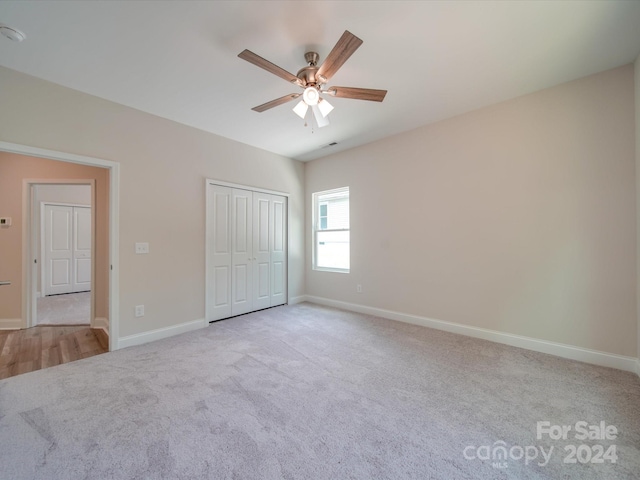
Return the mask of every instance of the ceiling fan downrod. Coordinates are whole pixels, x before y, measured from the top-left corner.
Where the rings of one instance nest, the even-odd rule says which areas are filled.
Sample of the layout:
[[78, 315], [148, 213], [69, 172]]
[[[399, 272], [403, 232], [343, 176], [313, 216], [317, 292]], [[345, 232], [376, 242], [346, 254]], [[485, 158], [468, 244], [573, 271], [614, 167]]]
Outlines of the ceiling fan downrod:
[[307, 52], [305, 55], [305, 60], [308, 65], [299, 70], [296, 75], [301, 81], [305, 87], [312, 86], [318, 88], [327, 80], [317, 74], [319, 67], [316, 66], [319, 59], [319, 56], [317, 52]]

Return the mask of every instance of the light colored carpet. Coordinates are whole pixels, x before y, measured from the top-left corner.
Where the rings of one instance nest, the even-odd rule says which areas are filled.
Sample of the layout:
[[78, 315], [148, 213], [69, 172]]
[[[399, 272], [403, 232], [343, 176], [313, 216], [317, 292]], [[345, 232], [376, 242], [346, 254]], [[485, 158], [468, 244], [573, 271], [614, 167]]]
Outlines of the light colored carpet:
[[[426, 479], [625, 479], [638, 478], [640, 467], [640, 378], [630, 373], [598, 367], [402, 323], [306, 304], [274, 308], [213, 324], [208, 328], [138, 347], [126, 349], [0, 381], [0, 478], [7, 479]], [[619, 434], [616, 440], [590, 441], [536, 439], [536, 421], [573, 426], [579, 421], [616, 426]], [[508, 458], [506, 468], [494, 468], [490, 460], [471, 459], [501, 441], [518, 457], [520, 451], [511, 447], [555, 447], [548, 465]], [[617, 463], [564, 464], [565, 444], [616, 446]]]
[[90, 314], [91, 292], [82, 292], [80, 293], [57, 295], [42, 297], [37, 299], [37, 325], [90, 325]]

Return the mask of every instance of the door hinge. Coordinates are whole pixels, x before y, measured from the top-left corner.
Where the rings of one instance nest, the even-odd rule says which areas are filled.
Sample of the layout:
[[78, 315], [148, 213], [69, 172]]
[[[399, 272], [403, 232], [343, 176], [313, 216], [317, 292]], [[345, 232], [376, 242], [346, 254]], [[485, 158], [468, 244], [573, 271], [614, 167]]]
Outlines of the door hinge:
[[37, 264], [37, 259], [34, 259], [34, 264]]

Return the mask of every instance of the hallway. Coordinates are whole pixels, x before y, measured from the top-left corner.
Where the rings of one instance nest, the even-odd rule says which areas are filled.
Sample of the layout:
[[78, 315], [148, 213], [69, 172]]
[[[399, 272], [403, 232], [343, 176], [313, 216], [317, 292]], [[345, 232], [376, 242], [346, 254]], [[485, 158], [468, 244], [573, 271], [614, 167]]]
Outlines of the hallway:
[[90, 325], [90, 317], [91, 292], [81, 292], [79, 293], [65, 294], [42, 297], [37, 299], [37, 325]]

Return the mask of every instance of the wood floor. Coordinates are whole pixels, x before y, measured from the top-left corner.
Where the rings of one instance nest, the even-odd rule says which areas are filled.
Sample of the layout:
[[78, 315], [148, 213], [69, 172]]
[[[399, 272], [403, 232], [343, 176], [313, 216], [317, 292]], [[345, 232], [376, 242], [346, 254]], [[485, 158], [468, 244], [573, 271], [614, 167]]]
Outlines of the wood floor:
[[101, 329], [92, 329], [86, 326], [37, 326], [32, 328], [20, 330], [8, 330], [0, 331], [0, 380], [5, 378], [97, 355], [108, 351], [108, 335]]

